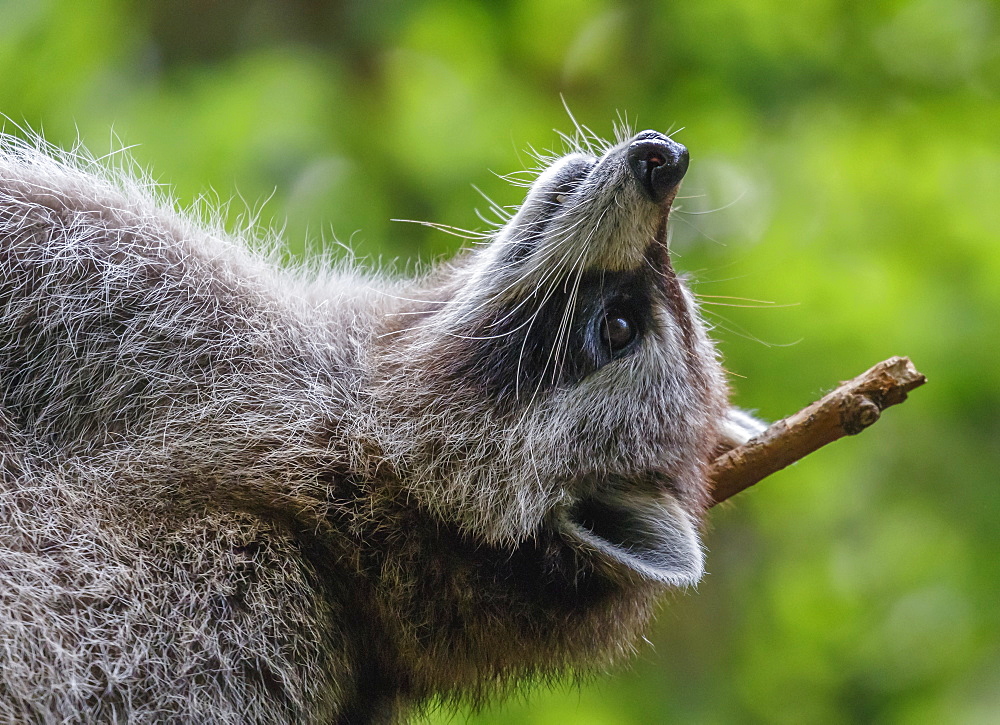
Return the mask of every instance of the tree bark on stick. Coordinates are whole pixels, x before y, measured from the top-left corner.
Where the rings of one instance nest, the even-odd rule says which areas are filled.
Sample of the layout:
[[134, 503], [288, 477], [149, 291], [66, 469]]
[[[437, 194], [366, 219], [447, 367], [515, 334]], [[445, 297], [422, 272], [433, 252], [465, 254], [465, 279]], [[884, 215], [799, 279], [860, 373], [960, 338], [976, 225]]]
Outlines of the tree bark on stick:
[[893, 357], [876, 365], [853, 380], [844, 383], [818, 401], [790, 416], [775, 423], [747, 443], [721, 454], [710, 466], [709, 477], [713, 484], [713, 505], [725, 500], [825, 445], [844, 436], [857, 434], [877, 421], [885, 408], [903, 402], [910, 391], [926, 382], [925, 376], [917, 371], [907, 357]]

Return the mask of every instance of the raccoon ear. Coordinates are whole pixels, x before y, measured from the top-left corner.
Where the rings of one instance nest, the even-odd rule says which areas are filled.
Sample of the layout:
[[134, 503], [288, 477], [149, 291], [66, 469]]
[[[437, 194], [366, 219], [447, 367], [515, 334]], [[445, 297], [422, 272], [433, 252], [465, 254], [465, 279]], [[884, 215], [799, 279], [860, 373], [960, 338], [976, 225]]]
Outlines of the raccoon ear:
[[686, 586], [698, 583], [704, 572], [704, 555], [695, 523], [674, 497], [668, 494], [632, 496], [624, 495], [599, 500], [585, 499], [561, 513], [561, 528], [575, 546], [588, 554], [599, 558], [614, 569], [637, 576], [644, 580], [675, 586]]

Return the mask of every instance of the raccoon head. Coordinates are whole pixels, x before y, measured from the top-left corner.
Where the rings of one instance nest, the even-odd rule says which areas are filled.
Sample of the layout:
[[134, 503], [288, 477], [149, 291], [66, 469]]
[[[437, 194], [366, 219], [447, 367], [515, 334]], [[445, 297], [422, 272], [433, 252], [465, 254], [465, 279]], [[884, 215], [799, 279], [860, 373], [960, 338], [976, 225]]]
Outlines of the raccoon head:
[[537, 176], [517, 213], [484, 245], [407, 294], [382, 340], [380, 369], [372, 403], [381, 422], [375, 435], [384, 459], [396, 472], [408, 498], [440, 520], [488, 546], [517, 546], [548, 531], [602, 574], [617, 581], [677, 586], [695, 583], [703, 573], [703, 556], [696, 529], [709, 497], [704, 471], [725, 413], [728, 388], [692, 295], [672, 268], [666, 228], [671, 206], [688, 165], [688, 150], [661, 133], [646, 130], [595, 155], [581, 150], [554, 160]]

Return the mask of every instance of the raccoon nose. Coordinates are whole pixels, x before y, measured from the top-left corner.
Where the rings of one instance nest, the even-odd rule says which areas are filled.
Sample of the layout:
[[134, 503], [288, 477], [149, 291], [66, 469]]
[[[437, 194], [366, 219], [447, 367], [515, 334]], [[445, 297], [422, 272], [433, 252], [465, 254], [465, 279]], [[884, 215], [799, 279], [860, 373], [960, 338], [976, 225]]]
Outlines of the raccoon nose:
[[659, 132], [648, 130], [636, 135], [627, 149], [626, 156], [630, 170], [645, 195], [655, 203], [662, 203], [679, 183], [687, 170], [689, 162], [689, 155], [686, 147], [673, 141]]

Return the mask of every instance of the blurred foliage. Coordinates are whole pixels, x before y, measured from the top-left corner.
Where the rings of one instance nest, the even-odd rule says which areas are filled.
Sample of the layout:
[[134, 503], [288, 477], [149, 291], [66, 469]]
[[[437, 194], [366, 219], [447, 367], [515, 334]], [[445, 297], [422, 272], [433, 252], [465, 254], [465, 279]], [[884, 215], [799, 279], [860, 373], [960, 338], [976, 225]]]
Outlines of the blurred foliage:
[[[737, 402], [773, 419], [795, 411], [835, 383], [892, 354], [909, 354], [931, 382], [870, 432], [821, 451], [712, 514], [707, 539], [711, 573], [696, 591], [673, 596], [634, 667], [601, 681], [540, 692], [469, 718], [474, 723], [945, 723], [995, 723], [1000, 714], [1000, 259], [1000, 6], [987, 0], [738, 0], [691, 2], [584, 0], [358, 0], [330, 3], [313, 0], [157, 0], [0, 0], [0, 113], [61, 146], [81, 141], [98, 155], [123, 147], [187, 204], [205, 194], [226, 201], [233, 225], [248, 215], [281, 227], [293, 250], [349, 243], [361, 257], [429, 261], [455, 250], [455, 239], [392, 217], [483, 228], [473, 209], [487, 207], [472, 185], [502, 204], [516, 204], [521, 192], [495, 176], [535, 164], [528, 149], [562, 148], [554, 129], [573, 130], [560, 95], [580, 121], [606, 136], [619, 113], [637, 128], [673, 129], [692, 152], [692, 165], [673, 232], [679, 266], [693, 273], [732, 374]], [[466, 714], [437, 713], [432, 722], [465, 722]]]

